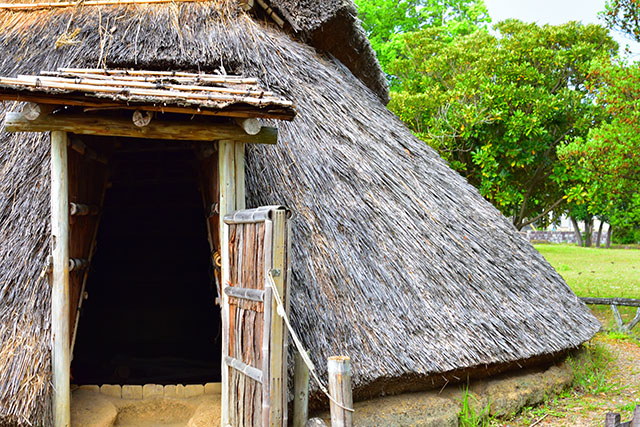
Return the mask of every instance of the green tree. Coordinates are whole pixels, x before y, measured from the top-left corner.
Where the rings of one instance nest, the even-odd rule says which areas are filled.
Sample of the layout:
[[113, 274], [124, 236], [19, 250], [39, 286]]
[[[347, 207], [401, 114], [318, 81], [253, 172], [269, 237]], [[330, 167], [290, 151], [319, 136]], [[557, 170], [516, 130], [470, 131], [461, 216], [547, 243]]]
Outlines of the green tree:
[[452, 36], [468, 34], [490, 22], [487, 10], [482, 0], [355, 0], [359, 10], [358, 15], [362, 22], [364, 28], [381, 65], [384, 71], [388, 73], [388, 66], [398, 55], [403, 46], [401, 35], [429, 27], [438, 27], [445, 28], [448, 34]]
[[429, 28], [403, 35], [404, 46], [398, 57], [389, 66], [390, 72], [398, 77], [400, 90], [393, 94], [389, 108], [408, 124], [416, 134], [436, 149], [488, 199], [506, 215], [512, 217], [514, 225], [519, 229], [546, 216], [550, 211], [561, 208], [564, 201], [563, 187], [571, 177], [566, 174], [565, 164], [557, 160], [556, 149], [561, 142], [586, 135], [589, 128], [600, 121], [603, 109], [592, 102], [586, 83], [591, 61], [600, 57], [611, 58], [616, 54], [617, 46], [604, 27], [573, 22], [559, 26], [542, 26], [509, 20], [495, 25], [498, 36], [482, 30], [452, 39], [445, 28]]
[[606, 110], [610, 118], [589, 131], [588, 135], [563, 144], [558, 150], [559, 157], [567, 164], [568, 170], [574, 177], [574, 184], [566, 190], [570, 200], [588, 204], [591, 213], [607, 216], [611, 225], [622, 228], [632, 228], [640, 225], [640, 64], [629, 65], [620, 61], [602, 61], [594, 64], [590, 78], [590, 88], [596, 99], [596, 103]]
[[605, 6], [605, 10], [600, 14], [608, 27], [622, 32], [626, 34], [635, 41], [640, 41], [640, 5], [638, 0], [607, 0]]

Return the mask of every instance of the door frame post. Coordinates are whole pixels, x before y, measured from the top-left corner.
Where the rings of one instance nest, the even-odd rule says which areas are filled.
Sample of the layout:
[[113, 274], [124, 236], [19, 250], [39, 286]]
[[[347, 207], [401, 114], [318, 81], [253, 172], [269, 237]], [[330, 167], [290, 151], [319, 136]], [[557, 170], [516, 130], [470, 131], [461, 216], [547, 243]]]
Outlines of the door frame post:
[[52, 272], [51, 319], [52, 359], [53, 404], [54, 422], [55, 427], [70, 427], [70, 342], [69, 327], [70, 319], [69, 288], [69, 205], [68, 186], [67, 133], [60, 131], [51, 131], [51, 223], [52, 237], [51, 241], [53, 264]]
[[[220, 289], [224, 289], [226, 283], [229, 279], [229, 273], [224, 266], [228, 265], [229, 247], [223, 243], [227, 241], [228, 227], [224, 222], [224, 217], [231, 212], [245, 208], [245, 164], [244, 160], [245, 150], [244, 143], [227, 140], [219, 140], [218, 147], [219, 164], [218, 165], [220, 196], [219, 204], [220, 250], [222, 270], [221, 275], [222, 281]], [[229, 349], [222, 347], [221, 377], [221, 426], [226, 427], [229, 422], [228, 404], [229, 394], [228, 376], [229, 368], [225, 363], [224, 356], [229, 354]], [[228, 333], [228, 305], [223, 291], [220, 297], [223, 335]], [[228, 336], [223, 342], [228, 343]]]

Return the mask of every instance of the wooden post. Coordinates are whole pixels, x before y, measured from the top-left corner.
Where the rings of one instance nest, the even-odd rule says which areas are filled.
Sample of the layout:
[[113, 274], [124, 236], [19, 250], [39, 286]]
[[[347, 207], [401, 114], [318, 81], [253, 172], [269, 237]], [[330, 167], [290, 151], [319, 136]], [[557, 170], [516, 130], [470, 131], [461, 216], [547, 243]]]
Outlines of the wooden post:
[[[286, 336], [283, 321], [277, 315], [277, 306], [275, 301], [272, 301], [272, 313], [273, 319], [271, 327], [271, 365], [270, 369], [271, 381], [270, 391], [271, 395], [271, 418], [270, 425], [279, 427], [286, 424], [287, 401], [284, 397], [286, 390], [286, 376], [284, 375], [286, 363], [286, 355], [283, 351], [284, 343]], [[285, 283], [286, 267], [286, 230], [287, 211], [283, 209], [272, 211], [273, 231], [273, 242], [272, 263], [273, 278], [276, 288], [283, 301], [286, 299]]]
[[[235, 193], [235, 174], [236, 170], [234, 158], [234, 141], [222, 140], [218, 142], [219, 164], [218, 170], [219, 174], [220, 195], [219, 206], [219, 219], [220, 235], [222, 238], [220, 251], [223, 267], [221, 273], [222, 282], [221, 287], [223, 290], [229, 280], [229, 272], [224, 266], [229, 264], [229, 247], [223, 243], [228, 241], [229, 227], [224, 224], [224, 217], [235, 209], [236, 204]], [[221, 315], [222, 319], [222, 330], [225, 335], [225, 339], [223, 339], [221, 377], [222, 388], [221, 393], [221, 426], [226, 427], [229, 423], [229, 368], [225, 362], [225, 357], [229, 355], [228, 341], [229, 337], [227, 336], [229, 328], [228, 322], [229, 310], [227, 298], [224, 293], [220, 294], [222, 311]]]
[[309, 382], [310, 374], [309, 369], [302, 358], [299, 352], [295, 351], [294, 384], [294, 402], [293, 423], [293, 427], [305, 427], [308, 419], [308, 404]]
[[612, 413], [610, 412], [606, 414], [605, 421], [605, 427], [619, 427], [621, 418], [619, 413]]
[[628, 427], [640, 427], [640, 405], [636, 405], [636, 406], [633, 413], [632, 418], [630, 422], [630, 426]]
[[353, 427], [353, 412], [347, 410], [342, 407], [353, 408], [352, 392], [351, 383], [352, 385], [351, 375], [350, 358], [345, 356], [334, 356], [329, 358], [328, 363], [329, 385], [329, 392], [332, 397], [339, 405], [332, 401], [330, 403], [331, 423], [332, 427]]
[[67, 146], [67, 136], [65, 132], [53, 131], [51, 135], [51, 215], [53, 268], [52, 275], [52, 300], [51, 304], [52, 316], [52, 377], [54, 394], [53, 399], [54, 427], [70, 427], [70, 346], [69, 325], [70, 321], [69, 288], [69, 212], [68, 189]]
[[241, 142], [234, 142], [235, 176], [235, 189], [236, 193], [235, 198], [235, 210], [242, 210], [246, 207], [245, 184], [245, 144]]

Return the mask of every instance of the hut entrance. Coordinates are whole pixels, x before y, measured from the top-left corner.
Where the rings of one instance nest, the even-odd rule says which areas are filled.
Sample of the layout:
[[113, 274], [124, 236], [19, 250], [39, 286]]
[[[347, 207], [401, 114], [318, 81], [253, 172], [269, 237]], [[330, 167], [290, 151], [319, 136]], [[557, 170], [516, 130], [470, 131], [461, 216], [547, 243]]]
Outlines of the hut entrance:
[[217, 296], [202, 195], [200, 190], [197, 157], [190, 144], [166, 142], [125, 140], [110, 157], [110, 187], [106, 192], [97, 238], [97, 246], [86, 285], [88, 298], [84, 303], [78, 326], [71, 371], [74, 382], [80, 384], [200, 384], [220, 381], [221, 347], [220, 310], [214, 303]]
[[[276, 311], [267, 288], [278, 289], [286, 305], [285, 276], [287, 279], [284, 210], [274, 206], [258, 212], [245, 211], [244, 153], [246, 143], [276, 144], [277, 128], [263, 126], [257, 118], [291, 120], [297, 115], [292, 102], [262, 88], [256, 78], [173, 71], [66, 69], [43, 72], [40, 76], [0, 77], [0, 97], [25, 102], [21, 111], [6, 112], [3, 130], [10, 132], [51, 132], [51, 263], [42, 270], [51, 272], [51, 315], [52, 409], [55, 427], [70, 426], [70, 377], [77, 383], [134, 383], [126, 390], [139, 389], [135, 384], [153, 383], [148, 390], [157, 396], [161, 383], [221, 381], [221, 412], [223, 425], [235, 417], [230, 401], [237, 387], [229, 384], [236, 370], [262, 386], [262, 402], [254, 407], [272, 425], [286, 424], [286, 338], [282, 318], [265, 316]], [[245, 288], [249, 263], [244, 265], [244, 247], [259, 247], [244, 235], [245, 223], [264, 222], [263, 263], [254, 266], [276, 285], [253, 281], [264, 288]], [[222, 293], [223, 317], [215, 308], [211, 261], [217, 258], [223, 269], [212, 271], [228, 280], [218, 280], [231, 294]], [[246, 344], [266, 351], [251, 354], [251, 360], [240, 357]], [[235, 329], [246, 316], [255, 320], [254, 328]], [[77, 316], [85, 288], [89, 294], [82, 319]], [[107, 174], [111, 174], [113, 185], [102, 204]], [[228, 234], [232, 227], [242, 238], [242, 246]], [[273, 230], [271, 246], [266, 236], [269, 223]], [[242, 419], [259, 419], [252, 409]], [[121, 148], [114, 147], [113, 138], [123, 138]], [[225, 223], [225, 215], [234, 212], [234, 220]], [[164, 387], [162, 393], [176, 391], [177, 387]], [[222, 325], [222, 348], [219, 343], [220, 321]], [[254, 383], [252, 396], [260, 396]], [[152, 140], [146, 144], [130, 138]], [[254, 408], [240, 401], [238, 407]]]

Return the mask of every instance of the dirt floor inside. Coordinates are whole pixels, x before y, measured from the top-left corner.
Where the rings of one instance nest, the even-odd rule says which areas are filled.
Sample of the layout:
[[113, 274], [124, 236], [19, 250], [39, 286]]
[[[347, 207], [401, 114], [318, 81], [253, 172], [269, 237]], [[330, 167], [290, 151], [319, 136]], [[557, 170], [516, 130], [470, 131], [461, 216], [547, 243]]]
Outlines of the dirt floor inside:
[[162, 385], [159, 394], [142, 399], [142, 388], [129, 388], [118, 396], [115, 387], [106, 387], [88, 386], [74, 390], [72, 394], [71, 417], [71, 427], [205, 427], [216, 426], [220, 424], [220, 396], [219, 392], [208, 393], [198, 392], [175, 393], [175, 389], [170, 397], [162, 396]]

